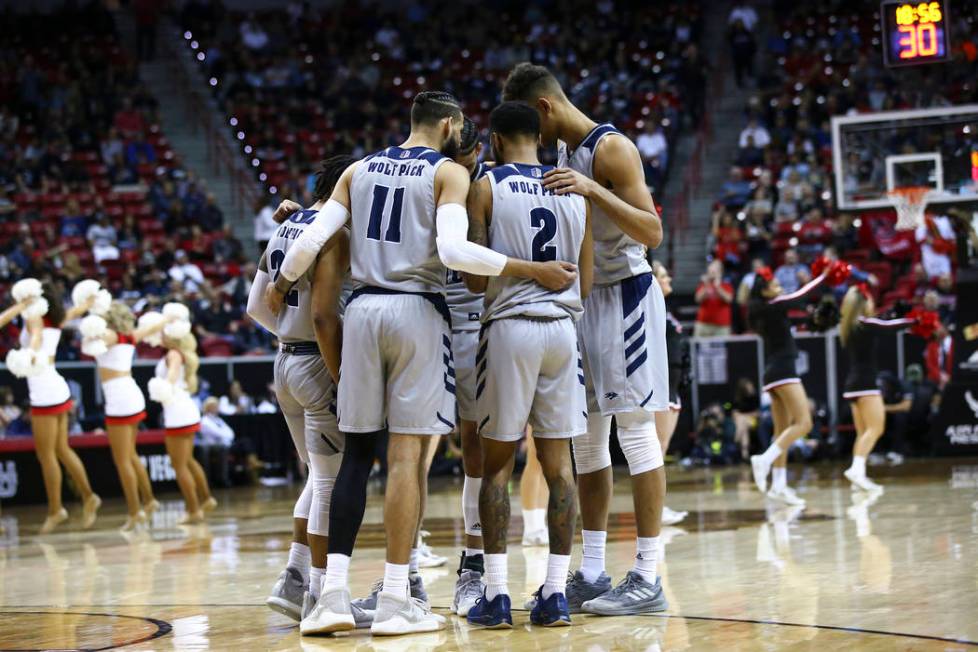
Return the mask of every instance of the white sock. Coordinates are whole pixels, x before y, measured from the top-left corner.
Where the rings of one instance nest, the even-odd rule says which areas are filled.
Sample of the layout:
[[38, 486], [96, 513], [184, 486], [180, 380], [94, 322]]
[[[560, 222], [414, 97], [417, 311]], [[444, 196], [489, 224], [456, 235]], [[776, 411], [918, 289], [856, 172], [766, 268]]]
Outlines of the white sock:
[[339, 589], [344, 589], [348, 587], [348, 576], [351, 557], [344, 554], [338, 553], [329, 553], [327, 556], [327, 565], [322, 588], [322, 592]]
[[566, 580], [570, 562], [570, 555], [562, 555], [550, 553], [548, 559], [547, 576], [542, 588], [542, 598], [546, 599], [555, 593], [564, 593], [566, 585]]
[[311, 553], [308, 546], [300, 543], [293, 542], [290, 547], [289, 556], [287, 567], [293, 568], [299, 571], [302, 576], [304, 584], [309, 582], [311, 559]]
[[524, 509], [522, 511], [524, 522], [524, 532], [536, 532], [546, 528], [546, 509], [532, 509], [528, 510]]
[[485, 555], [485, 565], [486, 573], [485, 577], [486, 585], [486, 599], [491, 600], [500, 594], [509, 594], [507, 583], [508, 578], [507, 557], [506, 553], [499, 554], [489, 554]]
[[482, 555], [484, 555], [484, 549], [480, 549], [465, 547], [465, 557], [472, 557]]
[[582, 564], [579, 570], [588, 582], [594, 582], [605, 571], [605, 551], [607, 535], [606, 531], [596, 531], [582, 530], [583, 544], [583, 549]]
[[767, 465], [772, 465], [783, 452], [776, 443], [772, 443], [766, 451], [760, 456]]
[[849, 470], [861, 477], [865, 477], [866, 473], [866, 458], [863, 456], [853, 456], [851, 465]]
[[399, 564], [385, 563], [385, 571], [382, 591], [396, 596], [403, 599], [408, 595], [408, 587], [409, 565], [405, 564]]
[[410, 574], [417, 574], [419, 571], [419, 552], [418, 548], [412, 548], [411, 551], [408, 565]]
[[772, 482], [771, 489], [774, 491], [781, 491], [787, 486], [786, 479], [787, 475], [786, 471], [786, 467], [774, 467], [772, 470]]
[[322, 577], [325, 572], [325, 569], [321, 568], [312, 567], [310, 571], [309, 592], [314, 599], [318, 600], [321, 590]]
[[637, 537], [637, 551], [633, 571], [641, 575], [645, 581], [654, 584], [657, 577], [657, 566], [659, 550], [659, 537]]

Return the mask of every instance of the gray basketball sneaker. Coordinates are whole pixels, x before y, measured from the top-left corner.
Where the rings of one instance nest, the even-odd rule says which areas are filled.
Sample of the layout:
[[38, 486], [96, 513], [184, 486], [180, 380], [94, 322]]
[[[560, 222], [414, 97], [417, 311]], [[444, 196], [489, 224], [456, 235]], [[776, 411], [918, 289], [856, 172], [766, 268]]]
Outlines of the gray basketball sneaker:
[[641, 575], [633, 571], [628, 571], [624, 579], [617, 586], [600, 596], [586, 602], [582, 606], [583, 612], [606, 616], [637, 615], [664, 611], [669, 607], [661, 585], [661, 578], [657, 578], [654, 584], [650, 583], [643, 579]]
[[482, 574], [475, 570], [466, 569], [460, 573], [456, 584], [453, 603], [451, 611], [461, 617], [466, 617], [470, 609], [483, 594], [484, 590], [484, 586], [482, 582]]
[[302, 617], [303, 597], [307, 587], [304, 585], [301, 573], [295, 568], [287, 567], [279, 576], [269, 596], [266, 601], [266, 605], [273, 610], [299, 622]]
[[324, 592], [320, 597], [310, 613], [300, 622], [300, 634], [305, 635], [319, 635], [355, 629], [356, 624], [350, 602], [350, 592], [345, 588]]
[[[352, 604], [353, 606], [362, 610], [372, 618], [376, 609], [378, 595], [383, 587], [383, 579], [379, 579], [372, 585], [370, 594], [366, 597], [354, 600]], [[412, 574], [409, 578], [410, 597], [420, 600], [425, 603], [428, 603], [428, 597], [424, 587], [422, 577], [418, 574]]]
[[[610, 576], [604, 572], [593, 582], [587, 582], [580, 570], [569, 573], [564, 593], [568, 603], [569, 613], [574, 614], [583, 613], [582, 604], [599, 596], [611, 590], [612, 585]], [[527, 610], [533, 610], [538, 600], [538, 592], [534, 592], [533, 596], [524, 605]]]
[[430, 632], [444, 629], [447, 620], [442, 616], [431, 611], [426, 602], [408, 596], [400, 597], [381, 592], [377, 600], [374, 620], [370, 630], [373, 635], [397, 635], [421, 632]]

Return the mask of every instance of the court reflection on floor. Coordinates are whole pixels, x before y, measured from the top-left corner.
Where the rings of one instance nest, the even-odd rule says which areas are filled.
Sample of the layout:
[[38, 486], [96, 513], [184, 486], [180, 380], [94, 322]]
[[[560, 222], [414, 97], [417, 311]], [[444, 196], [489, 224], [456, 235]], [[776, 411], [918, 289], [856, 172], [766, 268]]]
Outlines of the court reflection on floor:
[[[93, 648], [128, 645], [127, 649], [359, 649], [573, 650], [804, 649], [854, 647], [880, 650], [957, 648], [948, 641], [978, 641], [974, 602], [978, 563], [978, 462], [930, 460], [875, 472], [888, 490], [876, 497], [850, 492], [837, 465], [807, 469], [798, 483], [809, 506], [805, 511], [764, 504], [750, 489], [750, 478], [742, 468], [670, 473], [670, 506], [691, 511], [680, 527], [664, 528], [661, 572], [671, 609], [663, 616], [623, 618], [574, 617], [574, 627], [552, 630], [530, 627], [526, 611], [515, 612], [516, 627], [507, 633], [477, 630], [451, 616], [446, 631], [402, 639], [374, 641], [367, 632], [300, 641], [295, 623], [263, 607], [266, 593], [284, 561], [289, 538], [292, 492], [284, 488], [234, 490], [221, 497], [222, 507], [205, 526], [177, 527], [180, 501], [171, 501], [157, 514], [152, 529], [123, 536], [110, 529], [86, 533], [73, 525], [54, 535], [38, 539], [33, 529], [40, 520], [36, 508], [5, 508], [0, 543], [0, 649]], [[462, 535], [458, 484], [436, 482], [425, 524], [436, 552], [454, 558]], [[375, 493], [352, 567], [353, 593], [364, 594], [383, 569], [382, 513]], [[634, 527], [625, 477], [617, 482], [609, 540], [608, 571], [617, 578], [632, 564]], [[517, 608], [542, 580], [546, 549], [519, 547], [520, 525], [512, 529], [511, 583]], [[421, 570], [433, 606], [447, 615], [455, 579], [453, 566]], [[123, 504], [109, 503], [100, 522], [108, 528], [122, 524]]]

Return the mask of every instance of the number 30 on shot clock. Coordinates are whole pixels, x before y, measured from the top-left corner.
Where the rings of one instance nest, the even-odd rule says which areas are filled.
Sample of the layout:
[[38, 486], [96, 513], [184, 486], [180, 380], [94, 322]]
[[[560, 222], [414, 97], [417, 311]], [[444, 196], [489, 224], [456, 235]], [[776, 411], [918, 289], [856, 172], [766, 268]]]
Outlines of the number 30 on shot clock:
[[908, 2], [904, 0], [885, 0], [881, 5], [884, 59], [888, 66], [898, 66], [940, 62], [950, 59], [950, 46], [948, 32], [948, 2], [944, 0], [925, 2]]

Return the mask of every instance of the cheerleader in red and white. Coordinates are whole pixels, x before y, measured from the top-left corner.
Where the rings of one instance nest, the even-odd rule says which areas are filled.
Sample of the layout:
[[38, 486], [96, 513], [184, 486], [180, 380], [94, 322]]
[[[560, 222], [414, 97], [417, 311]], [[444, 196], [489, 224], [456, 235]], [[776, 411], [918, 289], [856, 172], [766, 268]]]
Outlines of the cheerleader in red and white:
[[[131, 310], [125, 303], [111, 301], [108, 295], [108, 309], [93, 308], [93, 313], [81, 321], [80, 330], [83, 336], [82, 352], [96, 358], [104, 401], [106, 430], [128, 510], [128, 517], [121, 531], [131, 531], [139, 524], [147, 521], [147, 514], [157, 510], [160, 505], [155, 499], [148, 473], [139, 458], [136, 448], [136, 438], [139, 425], [146, 417], [146, 405], [144, 395], [132, 376], [132, 367], [136, 343], [154, 339], [158, 340], [167, 321], [161, 318], [152, 323], [141, 323], [138, 328]], [[99, 297], [105, 297], [105, 290], [98, 290]]]
[[202, 522], [203, 513], [216, 507], [216, 501], [211, 495], [204, 470], [193, 456], [194, 437], [200, 428], [201, 414], [191, 395], [198, 390], [197, 372], [199, 364], [196, 340], [190, 331], [189, 312], [184, 305], [171, 303], [164, 306], [163, 315], [174, 320], [164, 326], [162, 344], [167, 350], [166, 356], [157, 363], [154, 378], [149, 381], [149, 397], [163, 406], [163, 420], [166, 433], [165, 444], [182, 494], [186, 504], [187, 513], [182, 522], [188, 524]]
[[13, 374], [27, 379], [31, 409], [31, 420], [36, 453], [42, 470], [48, 502], [48, 515], [40, 530], [41, 535], [48, 533], [69, 517], [62, 503], [62, 465], [72, 478], [83, 502], [83, 528], [90, 528], [94, 522], [102, 500], [93, 491], [81, 460], [68, 444], [68, 417], [73, 405], [70, 390], [64, 378], [58, 373], [53, 364], [60, 338], [63, 324], [80, 316], [89, 309], [90, 304], [76, 305], [66, 312], [59, 292], [49, 283], [41, 283], [35, 279], [23, 279], [11, 288], [15, 299], [20, 301], [28, 297], [36, 297], [22, 314], [25, 324], [20, 336], [21, 348], [10, 352], [6, 360], [8, 367]]
[[878, 371], [878, 341], [881, 334], [910, 327], [918, 334], [921, 328], [932, 329], [917, 313], [909, 313], [906, 318], [886, 320], [875, 317], [875, 302], [866, 284], [860, 284], [849, 288], [843, 300], [839, 328], [840, 341], [848, 353], [849, 367], [845, 381], [843, 397], [849, 401], [856, 430], [852, 464], [843, 474], [852, 484], [852, 488], [872, 492], [882, 492], [882, 487], [866, 477], [866, 460], [884, 431], [886, 415], [881, 393], [876, 382]]
[[[760, 335], [763, 341], [766, 364], [763, 377], [764, 390], [770, 393], [772, 400], [772, 416], [777, 436], [765, 452], [751, 457], [752, 472], [757, 487], [771, 499], [795, 506], [804, 506], [805, 502], [787, 484], [786, 466], [788, 450], [793, 443], [811, 432], [812, 424], [807, 394], [796, 369], [797, 348], [793, 338], [788, 311], [800, 303], [828, 278], [832, 286], [845, 281], [851, 268], [846, 264], [837, 262], [828, 267], [814, 270], [818, 276], [794, 293], [784, 293], [777, 279], [767, 266], [758, 271], [752, 288], [749, 306], [749, 320], [753, 330]], [[771, 490], [767, 491], [767, 475], [772, 472]]]

